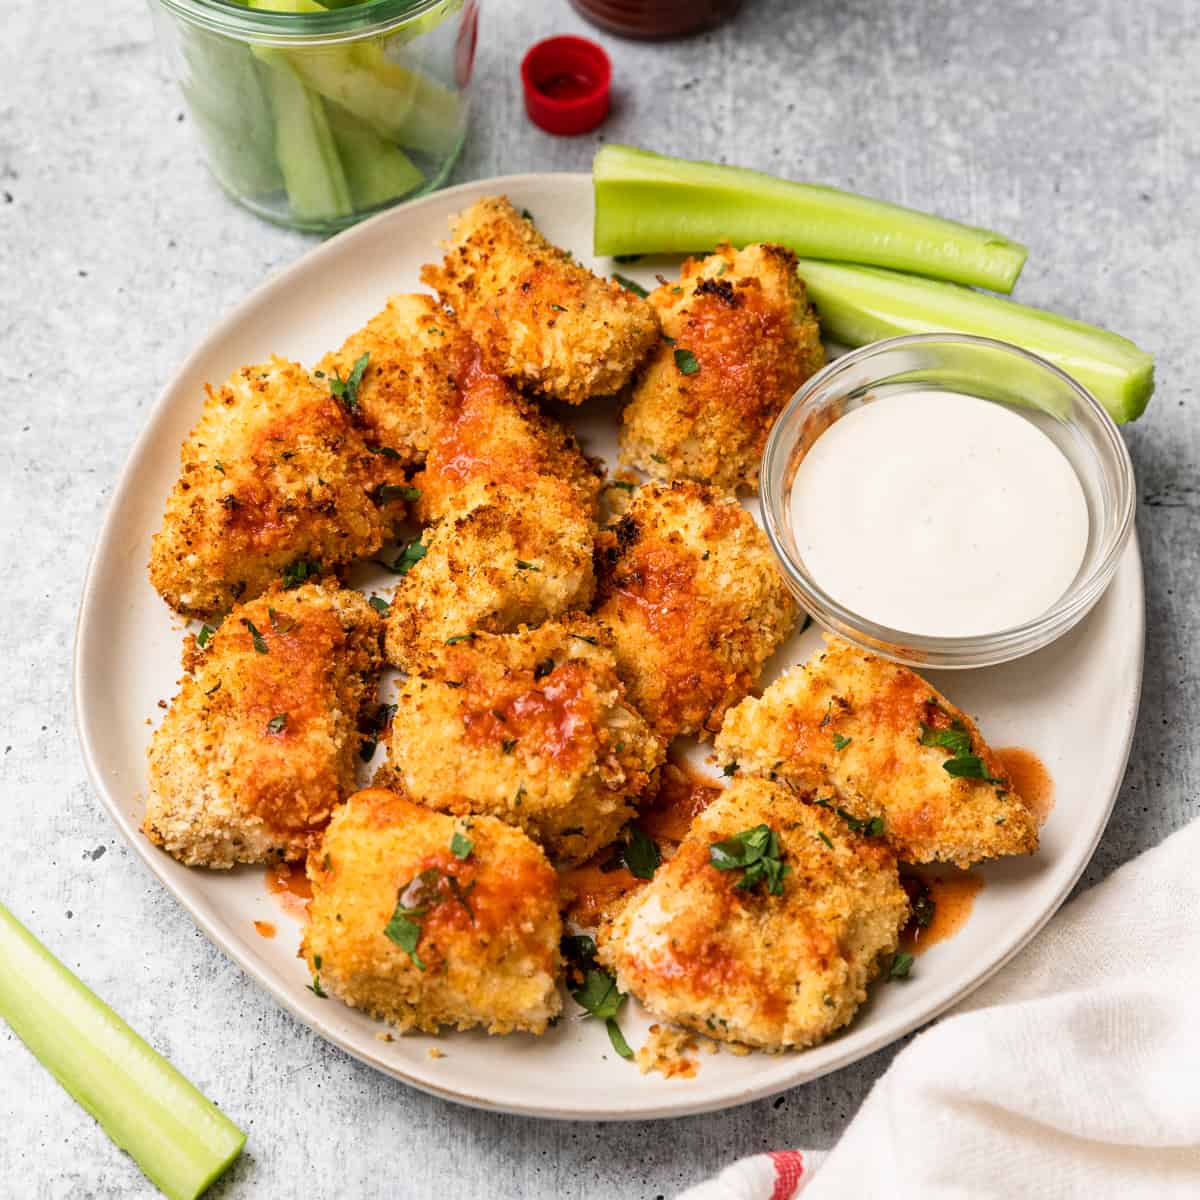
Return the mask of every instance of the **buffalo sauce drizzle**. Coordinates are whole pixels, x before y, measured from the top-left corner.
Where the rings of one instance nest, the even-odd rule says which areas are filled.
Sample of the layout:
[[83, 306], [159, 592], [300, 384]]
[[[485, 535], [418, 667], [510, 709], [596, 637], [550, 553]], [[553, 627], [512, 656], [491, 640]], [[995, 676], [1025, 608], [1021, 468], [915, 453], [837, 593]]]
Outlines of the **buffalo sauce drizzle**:
[[[976, 896], [983, 887], [984, 879], [967, 871], [948, 869], [936, 874], [904, 874], [901, 881], [914, 908], [913, 916], [900, 935], [900, 948], [910, 953], [920, 954], [933, 945], [949, 939], [965, 925], [971, 914]], [[918, 919], [922, 899], [933, 904], [932, 918], [923, 926]]]
[[996, 749], [994, 753], [1016, 793], [1025, 803], [1040, 825], [1044, 825], [1054, 806], [1054, 782], [1048, 770], [1037, 755], [1025, 748], [1013, 746]]
[[275, 899], [282, 911], [288, 915], [302, 920], [307, 917], [309, 903], [312, 897], [312, 889], [303, 862], [295, 863], [280, 863], [267, 869], [265, 875], [267, 890]]

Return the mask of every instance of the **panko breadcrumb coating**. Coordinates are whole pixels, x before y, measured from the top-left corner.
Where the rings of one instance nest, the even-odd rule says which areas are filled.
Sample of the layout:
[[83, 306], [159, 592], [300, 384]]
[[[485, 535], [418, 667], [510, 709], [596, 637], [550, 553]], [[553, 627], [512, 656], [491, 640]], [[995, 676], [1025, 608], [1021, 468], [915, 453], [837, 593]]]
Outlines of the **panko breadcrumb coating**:
[[571, 404], [620, 391], [658, 338], [658, 321], [647, 301], [577, 264], [568, 253], [552, 245], [505, 197], [484, 198], [453, 219], [451, 241], [441, 265], [425, 265], [420, 276], [453, 309], [466, 329], [496, 358], [502, 372], [524, 387]]
[[738, 252], [726, 244], [706, 258], [686, 260], [678, 284], [665, 283], [649, 295], [670, 341], [662, 342], [638, 380], [623, 414], [621, 460], [661, 479], [689, 478], [729, 491], [755, 489], [767, 435], [780, 411], [801, 384], [825, 363], [817, 320], [797, 271], [795, 254], [779, 245], [753, 244]]
[[316, 370], [327, 379], [348, 379], [364, 354], [368, 358], [357, 389], [357, 414], [362, 432], [373, 448], [392, 451], [406, 464], [422, 462], [428, 450], [432, 430], [454, 399], [454, 383], [448, 363], [456, 345], [465, 338], [452, 315], [426, 294], [399, 294], [391, 296], [384, 308], [344, 342], [340, 349], [324, 356]]
[[306, 866], [313, 894], [300, 952], [323, 990], [406, 1031], [483, 1026], [494, 1035], [521, 1030], [541, 1034], [562, 1007], [557, 985], [561, 929], [555, 874], [540, 848], [521, 832], [487, 816], [458, 821], [389, 791], [373, 789], [357, 793], [337, 812]]
[[681, 732], [709, 738], [719, 727], [727, 709], [742, 700], [759, 679], [764, 663], [794, 626], [797, 609], [776, 566], [766, 536], [738, 502], [690, 481], [671, 485], [651, 484], [638, 490], [629, 509], [598, 547], [597, 618], [611, 630], [621, 671], [633, 701], [659, 735], [667, 740]]
[[569, 484], [581, 511], [594, 517], [601, 483], [598, 470], [584, 457], [573, 435], [557, 422], [543, 414], [486, 364], [481, 350], [465, 338], [455, 348], [451, 365], [455, 393], [432, 430], [425, 469], [414, 480], [421, 493], [417, 506], [418, 515], [423, 522], [462, 513], [481, 502], [490, 487], [499, 488], [515, 504], [525, 504], [525, 489], [539, 476], [557, 477]]
[[[807, 789], [832, 789], [840, 805], [857, 819], [883, 818], [886, 839], [903, 862], [945, 861], [964, 868], [981, 859], [1034, 852], [1038, 845], [1037, 821], [1007, 779], [1003, 766], [968, 717], [914, 671], [883, 660], [840, 639], [828, 637], [825, 649], [772, 684], [760, 699], [749, 698], [728, 713], [715, 745], [721, 761], [737, 761], [741, 771], [773, 775]], [[956, 777], [945, 769], [961, 747], [921, 743], [954, 740], [954, 732], [960, 735], [964, 768], [989, 778]]]
[[[636, 892], [598, 939], [599, 960], [615, 972], [618, 987], [638, 998], [654, 1015], [718, 1039], [774, 1050], [812, 1046], [849, 1022], [866, 996], [866, 985], [877, 972], [881, 957], [893, 953], [910, 908], [892, 854], [882, 841], [855, 835], [834, 812], [807, 803], [785, 786], [760, 779], [740, 777], [698, 817], [676, 855], [659, 867], [648, 884]], [[711, 846], [763, 825], [774, 833], [783, 865], [782, 895], [771, 894], [765, 877], [749, 889], [740, 888], [746, 869], [719, 870], [711, 861]]]
[[424, 658], [454, 636], [477, 632], [507, 633], [521, 625], [535, 625], [573, 609], [587, 607], [594, 593], [593, 522], [581, 511], [567, 482], [545, 476], [532, 479], [516, 497], [492, 485], [484, 493], [486, 501], [463, 515], [442, 520], [424, 533], [424, 555], [398, 582], [389, 613], [386, 644], [388, 661], [406, 672], [419, 669]]
[[359, 592], [309, 584], [293, 591], [277, 591], [234, 609], [202, 650], [193, 636], [186, 642], [185, 679], [149, 749], [149, 796], [142, 831], [184, 864], [217, 867], [301, 858], [338, 805], [354, 788], [359, 718], [373, 702], [381, 664], [382, 620]]
[[209, 389], [201, 419], [181, 447], [181, 474], [168, 499], [161, 528], [151, 542], [150, 580], [171, 607], [191, 617], [211, 618], [266, 591], [288, 569], [302, 563], [333, 571], [377, 551], [395, 522], [403, 518], [406, 506], [398, 493], [380, 493], [381, 484], [405, 484], [400, 464], [370, 453], [343, 406], [320, 380], [315, 380], [298, 364], [274, 357], [266, 363], [240, 368], [220, 390]]
[[626, 701], [611, 650], [601, 643], [602, 629], [583, 617], [564, 624], [557, 622], [503, 636], [480, 634], [441, 648], [428, 677], [410, 676], [398, 695], [389, 756], [407, 794], [431, 807], [460, 814], [485, 813], [519, 827], [545, 848], [557, 866], [580, 862], [614, 839], [652, 783], [666, 749]]

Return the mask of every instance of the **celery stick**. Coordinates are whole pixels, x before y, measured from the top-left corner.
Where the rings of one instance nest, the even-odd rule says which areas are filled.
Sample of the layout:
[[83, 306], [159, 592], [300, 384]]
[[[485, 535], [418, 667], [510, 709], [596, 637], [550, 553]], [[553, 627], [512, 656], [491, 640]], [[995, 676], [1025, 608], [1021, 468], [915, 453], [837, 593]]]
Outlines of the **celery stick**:
[[424, 174], [401, 149], [381, 138], [368, 126], [330, 102], [325, 102], [326, 115], [350, 189], [355, 209], [361, 211], [392, 200], [413, 190], [424, 180]]
[[818, 311], [824, 334], [831, 340], [853, 347], [900, 334], [953, 331], [990, 337], [1016, 344], [1051, 361], [1091, 391], [1118, 424], [1133, 420], [1145, 410], [1154, 389], [1154, 359], [1132, 342], [1106, 330], [1051, 313], [954, 285], [874, 268], [802, 259], [798, 270]]
[[264, 65], [272, 107], [275, 116], [277, 160], [283, 175], [292, 213], [296, 218], [319, 220], [349, 215], [352, 211], [350, 190], [338, 154], [321, 99], [307, 90], [282, 55], [256, 47], [255, 52]]
[[601, 147], [594, 159], [595, 220], [594, 239], [596, 254], [703, 251], [724, 240], [740, 246], [759, 241], [784, 244], [804, 256], [884, 266], [1009, 293], [1027, 256], [1027, 248], [998, 234], [833, 188], [781, 180], [757, 171], [673, 158], [617, 144]]
[[173, 1200], [192, 1200], [214, 1182], [240, 1154], [246, 1136], [55, 958], [0, 903], [0, 956], [5, 964], [0, 976], [0, 1014], [36, 1057], [101, 1125], [118, 1146], [128, 1152], [159, 1189]]

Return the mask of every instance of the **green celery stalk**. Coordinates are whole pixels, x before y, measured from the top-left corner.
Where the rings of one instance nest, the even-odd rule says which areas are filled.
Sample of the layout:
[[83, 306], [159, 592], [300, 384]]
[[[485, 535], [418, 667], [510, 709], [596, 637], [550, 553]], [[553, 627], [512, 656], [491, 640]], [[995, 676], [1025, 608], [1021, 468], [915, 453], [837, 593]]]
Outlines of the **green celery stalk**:
[[307, 90], [284, 57], [276, 52], [256, 47], [255, 53], [263, 64], [275, 120], [276, 157], [283, 176], [292, 214], [299, 218], [322, 219], [349, 215], [352, 211], [351, 194], [321, 99]]
[[1135, 419], [1144, 411], [1154, 390], [1154, 357], [1123, 337], [1097, 327], [960, 286], [869, 267], [802, 259], [798, 268], [818, 312], [825, 337], [854, 347], [901, 334], [954, 331], [1009, 341], [1050, 361], [1091, 391], [1118, 424]]
[[595, 253], [606, 255], [703, 251], [725, 240], [739, 247], [756, 241], [784, 244], [804, 256], [888, 267], [1010, 293], [1027, 256], [1027, 248], [999, 234], [829, 187], [781, 180], [758, 171], [670, 157], [618, 144], [602, 146], [594, 158]]
[[382, 139], [368, 126], [330, 102], [325, 102], [326, 115], [350, 189], [355, 209], [361, 211], [392, 200], [413, 190], [424, 180], [424, 174], [400, 148]]
[[206, 1190], [241, 1153], [246, 1136], [192, 1085], [54, 957], [0, 903], [0, 1013], [21, 1040], [79, 1104], [98, 1120], [111, 1139], [135, 1159], [147, 1176], [170, 1200], [191, 1200]]

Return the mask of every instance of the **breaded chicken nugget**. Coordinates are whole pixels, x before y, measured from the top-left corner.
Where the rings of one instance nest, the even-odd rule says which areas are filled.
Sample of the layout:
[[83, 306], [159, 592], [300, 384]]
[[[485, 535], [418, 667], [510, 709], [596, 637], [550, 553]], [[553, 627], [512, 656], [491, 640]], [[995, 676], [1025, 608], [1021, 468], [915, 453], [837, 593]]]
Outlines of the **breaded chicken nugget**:
[[556, 983], [561, 932], [556, 876], [540, 848], [519, 831], [487, 816], [464, 821], [424, 808], [399, 795], [375, 789], [358, 792], [335, 814], [318, 849], [309, 856], [307, 869], [314, 893], [300, 951], [321, 987], [348, 1004], [395, 1024], [400, 1030], [485, 1027], [489, 1033], [543, 1032], [562, 1007]]
[[432, 430], [426, 467], [414, 480], [420, 491], [417, 513], [424, 522], [464, 512], [482, 502], [490, 488], [498, 489], [515, 504], [526, 504], [526, 490], [539, 475], [567, 481], [582, 512], [594, 517], [601, 483], [599, 472], [583, 455], [573, 435], [518, 394], [507, 381], [484, 363], [481, 349], [466, 340], [457, 346], [452, 365], [455, 395]]
[[686, 260], [678, 284], [663, 284], [650, 295], [669, 341], [663, 340], [638, 380], [622, 416], [621, 460], [661, 479], [689, 478], [729, 491], [755, 489], [767, 434], [787, 400], [825, 362], [817, 321], [791, 251], [777, 245], [755, 244], [738, 251], [725, 244], [707, 258]]
[[883, 842], [853, 834], [835, 814], [805, 802], [786, 787], [758, 779], [738, 779], [695, 820], [679, 850], [627, 903], [598, 939], [600, 961], [615, 971], [618, 987], [633, 994], [657, 1016], [716, 1038], [773, 1050], [813, 1045], [848, 1023], [866, 996], [866, 985], [877, 972], [881, 957], [893, 953], [910, 908], [892, 855]]
[[[265, 363], [239, 369], [219, 391], [209, 390], [201, 419], [181, 448], [182, 472], [168, 499], [161, 529], [152, 540], [150, 580], [170, 606], [189, 616], [210, 618], [264, 592], [289, 569], [301, 578], [319, 569], [334, 570], [378, 551], [393, 523], [404, 516], [403, 475], [398, 464], [371, 454], [349, 420], [344, 405], [297, 364], [276, 357]], [[380, 491], [388, 482], [402, 486]]]
[[357, 413], [364, 436], [375, 449], [391, 451], [407, 464], [420, 463], [427, 453], [432, 430], [454, 399], [455, 391], [451, 363], [455, 345], [465, 338], [452, 315], [426, 294], [397, 294], [389, 298], [385, 308], [349, 337], [339, 350], [327, 354], [319, 363], [315, 373], [328, 379], [349, 379], [360, 361], [367, 357], [357, 388]]
[[828, 638], [827, 648], [773, 683], [759, 699], [749, 698], [728, 713], [715, 745], [722, 761], [737, 761], [742, 772], [773, 774], [806, 789], [833, 789], [841, 806], [859, 821], [882, 817], [886, 838], [903, 862], [946, 861], [964, 868], [981, 859], [1034, 852], [1038, 845], [1037, 823], [971, 719], [911, 670], [880, 659], [837, 638]]
[[588, 619], [580, 617], [502, 636], [479, 634], [441, 649], [427, 678], [411, 676], [399, 692], [389, 755], [407, 793], [427, 806], [456, 813], [486, 813], [524, 829], [560, 866], [579, 862], [613, 840], [634, 812], [638, 798], [650, 788], [666, 749], [626, 701], [611, 649], [600, 643], [604, 632]]
[[764, 663], [795, 624], [797, 609], [775, 564], [766, 536], [736, 501], [690, 481], [670, 485], [650, 484], [638, 490], [630, 507], [598, 549], [599, 572], [597, 618], [613, 632], [618, 664], [635, 705], [665, 741], [682, 732], [709, 738], [718, 729], [727, 708], [739, 702], [758, 681]]
[[522, 386], [575, 405], [593, 396], [614, 394], [623, 388], [658, 337], [658, 324], [651, 305], [614, 282], [602, 280], [545, 239], [504, 197], [483, 198], [452, 222], [452, 238], [441, 266], [425, 265], [420, 276], [459, 317], [464, 327], [496, 357], [501, 370]]
[[373, 701], [381, 664], [382, 619], [358, 592], [311, 584], [292, 591], [277, 591], [234, 609], [203, 650], [189, 637], [184, 667], [189, 671], [149, 749], [149, 796], [142, 832], [184, 864], [226, 868], [235, 864], [300, 859], [337, 806], [354, 788], [359, 718]]
[[510, 496], [493, 485], [483, 493], [487, 501], [460, 516], [445, 518], [424, 533], [424, 554], [399, 581], [391, 602], [386, 643], [388, 661], [406, 672], [419, 669], [424, 658], [454, 636], [481, 632], [504, 633], [523, 625], [535, 625], [570, 610], [589, 606], [594, 590], [592, 521], [581, 512], [569, 484], [543, 475], [528, 482], [518, 496]]

